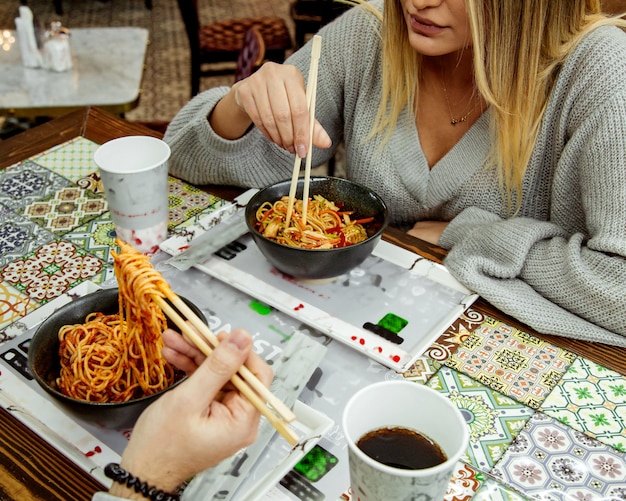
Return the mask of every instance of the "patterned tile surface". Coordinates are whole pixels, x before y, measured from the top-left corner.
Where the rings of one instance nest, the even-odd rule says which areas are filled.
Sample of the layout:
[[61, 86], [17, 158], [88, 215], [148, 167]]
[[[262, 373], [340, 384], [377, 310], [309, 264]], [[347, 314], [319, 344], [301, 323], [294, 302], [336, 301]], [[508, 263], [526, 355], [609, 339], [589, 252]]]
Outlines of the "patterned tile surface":
[[515, 442], [506, 452], [499, 464], [492, 470], [491, 474], [510, 487], [521, 491], [534, 498], [556, 500], [613, 500], [626, 499], [626, 460], [624, 454], [619, 452], [584, 434], [567, 427], [550, 417], [537, 411]]
[[[450, 483], [445, 501], [523, 501], [527, 500], [602, 501], [626, 499], [626, 378], [469, 308], [402, 376], [418, 384], [426, 384], [447, 395], [464, 414], [471, 434], [470, 444]], [[67, 297], [83, 287], [92, 288], [113, 278], [111, 250], [115, 248], [115, 234], [92, 155], [98, 145], [79, 137], [0, 172], [0, 343], [30, 329], [25, 315], [36, 312], [27, 319], [49, 315], [50, 300], [59, 296]], [[220, 209], [225, 202], [177, 179], [169, 178], [169, 231], [184, 236], [203, 214]], [[350, 499], [349, 491], [341, 498]]]
[[426, 350], [425, 355], [432, 360], [439, 362], [444, 362], [450, 358], [457, 350], [470, 336], [473, 330], [480, 326], [485, 319], [484, 315], [470, 308], [459, 317], [439, 338], [431, 347]]
[[33, 222], [15, 213], [0, 205], [0, 267], [34, 250], [41, 245], [55, 239], [54, 235]]
[[518, 330], [495, 319], [487, 317], [481, 325], [466, 339], [464, 343], [446, 363], [449, 367], [469, 375], [475, 379], [533, 408], [537, 408], [558, 382], [574, 359], [576, 355]]
[[626, 453], [626, 377], [586, 359], [578, 358], [570, 367], [560, 382], [542, 404], [540, 409], [546, 414], [579, 431], [587, 434], [606, 444]]
[[[32, 307], [28, 314], [13, 322], [8, 326], [4, 328], [0, 327], [0, 344], [23, 334], [40, 323], [46, 318], [61, 304], [65, 304], [71, 301], [71, 297], [78, 297], [98, 290], [100, 287], [89, 281], [85, 281], [68, 291], [58, 298], [58, 302], [51, 302], [41, 305], [34, 301], [27, 298], [32, 304]], [[2, 286], [7, 285], [2, 282]], [[0, 291], [0, 298], [2, 293]]]
[[520, 492], [513, 490], [491, 478], [486, 478], [485, 480], [472, 499], [472, 501], [527, 501], [530, 499], [521, 494]]
[[31, 161], [27, 161], [20, 164], [10, 167], [5, 170], [0, 170], [0, 203], [4, 205], [10, 209], [15, 210], [48, 196], [53, 196], [57, 191], [70, 183], [67, 179], [40, 166]]
[[484, 475], [479, 471], [466, 464], [460, 462], [456, 471], [453, 475], [450, 485], [445, 495], [445, 501], [467, 501], [474, 498], [474, 496], [484, 480]]
[[61, 240], [57, 240], [43, 245], [33, 252], [20, 259], [13, 261], [0, 270], [0, 279], [34, 300], [44, 303], [60, 295], [83, 281], [88, 279], [95, 283], [102, 282], [106, 264], [101, 260], [69, 242]]
[[[3, 329], [12, 323], [17, 322], [23, 317], [38, 307], [39, 303], [30, 297], [3, 280], [0, 284], [0, 329]], [[0, 342], [4, 340], [4, 336], [0, 334]]]
[[110, 213], [107, 212], [65, 234], [63, 238], [79, 247], [88, 251], [109, 265], [113, 266], [113, 258], [111, 254], [111, 250], [117, 251], [120, 249], [115, 242], [116, 235], [114, 225], [110, 217]]
[[453, 403], [460, 409], [466, 420], [470, 433], [470, 443], [463, 460], [472, 466], [484, 472], [489, 472], [533, 413], [532, 409], [496, 391], [465, 375], [444, 366], [428, 381], [427, 385], [448, 396]]
[[93, 159], [94, 154], [99, 145], [96, 143], [82, 137], [78, 137], [57, 147], [51, 149], [38, 156], [33, 157], [33, 161], [38, 164], [76, 183], [81, 179], [86, 177], [97, 171], [98, 169]]
[[188, 219], [181, 222], [173, 228], [173, 232], [177, 234], [184, 234], [187, 230], [200, 222], [206, 215], [210, 213], [218, 210], [226, 206], [227, 202], [221, 199], [217, 199], [217, 201], [209, 200], [207, 206], [202, 209], [202, 211], [194, 214]]
[[168, 198], [169, 218], [168, 227], [170, 231], [180, 224], [194, 218], [204, 212], [219, 200], [216, 196], [209, 194], [198, 188], [180, 180], [170, 176], [168, 180]]
[[20, 208], [17, 212], [44, 228], [59, 236], [87, 222], [108, 210], [107, 202], [102, 195], [94, 193], [87, 189], [81, 188], [76, 185], [70, 185], [62, 188], [45, 198], [36, 200], [31, 203]]
[[408, 380], [424, 384], [437, 372], [441, 365], [439, 362], [435, 361], [428, 357], [424, 356], [417, 359], [406, 371], [402, 373], [403, 377]]

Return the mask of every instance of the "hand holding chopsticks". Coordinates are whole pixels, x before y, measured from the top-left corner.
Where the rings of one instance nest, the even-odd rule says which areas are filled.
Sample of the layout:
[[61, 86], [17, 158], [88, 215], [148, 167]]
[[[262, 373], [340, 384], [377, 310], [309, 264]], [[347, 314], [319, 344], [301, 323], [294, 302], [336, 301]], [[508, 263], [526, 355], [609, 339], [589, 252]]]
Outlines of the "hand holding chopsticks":
[[[310, 122], [309, 135], [309, 141], [305, 167], [303, 194], [303, 224], [306, 224], [309, 192], [309, 184], [311, 165], [313, 136], [313, 132], [315, 123], [315, 108], [319, 61], [321, 53], [321, 36], [315, 35], [312, 41], [311, 59], [306, 92], [307, 103], [309, 111]], [[296, 154], [293, 169], [287, 210], [285, 222], [285, 226], [288, 227], [291, 219], [295, 197], [301, 162], [301, 158]]]
[[[274, 396], [254, 375], [244, 364], [231, 380], [234, 385], [261, 413], [292, 446], [298, 442], [298, 437], [287, 425], [295, 419], [294, 413], [281, 401]], [[219, 343], [218, 339], [213, 333], [173, 291], [160, 289], [175, 307], [186, 317], [191, 326], [161, 296], [154, 296], [153, 300], [159, 305], [167, 317], [171, 319], [188, 339], [208, 357], [212, 351]]]
[[[188, 305], [174, 293], [167, 282], [152, 266], [148, 257], [140, 253], [127, 243], [117, 241], [122, 251], [116, 257], [116, 276], [132, 288], [133, 295], [137, 297], [146, 297], [158, 305], [164, 313], [196, 347], [208, 357], [219, 344], [218, 339], [204, 322], [198, 318]], [[270, 391], [244, 364], [230, 380], [233, 384], [257, 409], [292, 446], [298, 442], [298, 437], [288, 425], [296, 416], [286, 405], [275, 396]], [[128, 256], [127, 260], [120, 259], [124, 255]]]

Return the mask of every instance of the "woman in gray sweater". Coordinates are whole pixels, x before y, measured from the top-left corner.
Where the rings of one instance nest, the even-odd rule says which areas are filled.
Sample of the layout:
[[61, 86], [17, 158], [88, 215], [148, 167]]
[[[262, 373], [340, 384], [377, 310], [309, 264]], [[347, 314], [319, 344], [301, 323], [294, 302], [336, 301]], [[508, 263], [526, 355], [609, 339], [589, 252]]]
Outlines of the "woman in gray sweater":
[[[626, 22], [602, 17], [596, 0], [547, 0], [527, 2], [465, 0], [384, 2], [376, 0], [351, 10], [321, 31], [322, 47], [318, 80], [313, 165], [327, 161], [341, 142], [345, 144], [346, 176], [377, 191], [390, 206], [392, 224], [449, 250], [445, 265], [458, 280], [505, 312], [541, 332], [626, 347], [626, 34], [614, 25]], [[305, 80], [310, 60], [310, 43], [283, 64], [266, 63], [255, 74], [230, 88], [215, 88], [197, 95], [174, 118], [164, 138], [172, 146], [171, 173], [190, 182], [262, 187], [290, 177], [295, 153], [306, 156], [309, 123], [305, 97]]]

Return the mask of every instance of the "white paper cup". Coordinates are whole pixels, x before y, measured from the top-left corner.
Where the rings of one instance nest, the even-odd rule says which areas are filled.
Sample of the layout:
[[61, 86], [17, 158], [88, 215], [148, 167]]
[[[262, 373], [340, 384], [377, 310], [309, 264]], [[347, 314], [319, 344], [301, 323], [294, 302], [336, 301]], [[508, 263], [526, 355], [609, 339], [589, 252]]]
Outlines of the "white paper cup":
[[167, 143], [157, 138], [146, 136], [128, 136], [106, 142], [97, 149], [93, 157], [99, 169], [108, 205], [118, 238], [130, 244], [141, 253], [152, 253], [158, 251], [158, 246], [167, 236], [168, 210], [168, 162], [170, 155], [170, 149]]
[[[403, 381], [386, 381], [368, 386], [355, 393], [344, 409], [342, 426], [348, 449], [352, 499], [362, 501], [407, 501], [411, 500], [430, 501], [443, 500], [456, 465], [468, 446], [469, 434], [467, 425], [460, 411], [447, 397], [430, 388], [418, 383]], [[445, 462], [430, 468], [410, 470], [387, 466], [371, 458], [358, 448], [356, 444], [367, 432], [386, 427], [403, 427], [419, 432], [438, 444], [448, 458]]]

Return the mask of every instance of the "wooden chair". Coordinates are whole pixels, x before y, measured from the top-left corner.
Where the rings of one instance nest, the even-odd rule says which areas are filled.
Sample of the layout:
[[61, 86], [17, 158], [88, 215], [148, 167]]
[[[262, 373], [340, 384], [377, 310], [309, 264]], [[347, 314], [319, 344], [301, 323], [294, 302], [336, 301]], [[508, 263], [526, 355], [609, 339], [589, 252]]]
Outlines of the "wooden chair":
[[[285, 20], [276, 16], [269, 16], [223, 20], [204, 25], [201, 22], [198, 7], [197, 0], [177, 0], [185, 26], [189, 42], [191, 58], [191, 97], [195, 96], [199, 91], [201, 77], [206, 76], [234, 73], [245, 35], [249, 28], [256, 27], [263, 39], [266, 59], [277, 62], [283, 62], [288, 52], [293, 46], [290, 34]], [[226, 67], [216, 68], [214, 63], [231, 63]]]
[[290, 10], [290, 14], [295, 26], [295, 34], [296, 48], [302, 47], [306, 41], [307, 35], [314, 35], [323, 26], [333, 20], [351, 7], [351, 5], [344, 4], [334, 0], [296, 0], [291, 3]]
[[265, 58], [265, 48], [264, 41], [261, 34], [257, 28], [252, 27], [245, 34], [242, 48], [239, 53], [235, 74], [235, 83], [249, 76], [261, 66]]

